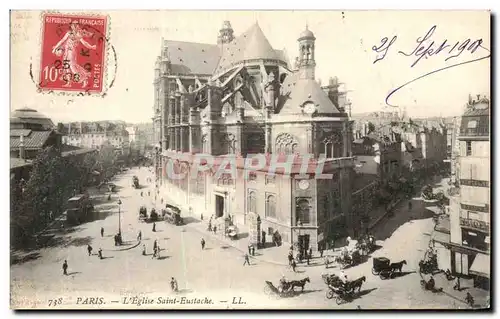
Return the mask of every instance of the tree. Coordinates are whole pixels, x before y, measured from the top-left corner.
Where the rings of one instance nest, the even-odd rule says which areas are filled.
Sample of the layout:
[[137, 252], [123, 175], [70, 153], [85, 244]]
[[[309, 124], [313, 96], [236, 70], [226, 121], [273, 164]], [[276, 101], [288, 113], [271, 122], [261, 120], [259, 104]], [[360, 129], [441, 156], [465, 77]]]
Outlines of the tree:
[[47, 216], [50, 211], [56, 212], [62, 207], [66, 190], [66, 169], [64, 161], [61, 155], [60, 150], [53, 146], [51, 146], [40, 152], [34, 160], [30, 178], [26, 184], [25, 189], [22, 193], [15, 208], [17, 210], [13, 220], [19, 227], [23, 228], [23, 233], [39, 230], [48, 223]]
[[375, 125], [371, 122], [368, 122], [368, 134], [369, 134], [375, 131], [376, 129]]

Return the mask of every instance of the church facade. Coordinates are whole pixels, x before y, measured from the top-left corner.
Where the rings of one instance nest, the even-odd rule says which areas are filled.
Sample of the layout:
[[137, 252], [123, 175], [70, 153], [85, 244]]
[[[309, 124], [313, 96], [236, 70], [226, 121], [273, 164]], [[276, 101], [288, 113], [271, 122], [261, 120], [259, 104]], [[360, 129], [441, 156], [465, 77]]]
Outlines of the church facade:
[[[351, 215], [351, 182], [354, 164], [351, 150], [352, 134], [351, 123], [339, 100], [338, 85], [321, 86], [315, 78], [315, 36], [307, 27], [298, 38], [299, 56], [291, 68], [284, 51], [274, 50], [257, 23], [236, 38], [230, 23], [226, 21], [219, 32], [217, 45], [163, 40], [161, 52], [156, 61], [154, 85], [155, 99], [153, 120], [156, 140], [156, 180], [161, 196], [174, 199], [179, 206], [188, 208], [198, 215], [221, 217], [230, 216], [235, 224], [250, 226], [250, 216], [258, 215], [261, 222], [260, 230], [270, 236], [279, 232], [283, 242], [316, 249], [334, 235], [357, 224], [356, 217]], [[213, 170], [192, 173], [193, 157], [188, 154], [208, 154], [216, 158], [229, 155], [242, 159], [261, 153], [267, 161], [263, 168], [235, 177], [229, 174], [216, 175]], [[311, 157], [308, 174], [299, 174], [298, 165], [293, 165], [289, 174], [268, 172], [269, 164], [279, 156], [281, 161], [295, 161], [307, 154]], [[186, 178], [172, 179], [166, 171], [170, 162], [178, 170], [186, 172]], [[319, 165], [323, 173], [332, 175], [327, 179], [316, 179]], [[237, 166], [238, 172], [242, 174], [243, 166]]]

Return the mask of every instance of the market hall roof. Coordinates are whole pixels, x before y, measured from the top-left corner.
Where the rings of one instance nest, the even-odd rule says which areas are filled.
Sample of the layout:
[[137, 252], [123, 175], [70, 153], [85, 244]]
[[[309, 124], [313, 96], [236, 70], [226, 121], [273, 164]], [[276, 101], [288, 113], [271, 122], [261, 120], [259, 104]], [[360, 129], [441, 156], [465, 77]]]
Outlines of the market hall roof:
[[56, 133], [52, 130], [44, 131], [20, 130], [10, 130], [10, 149], [13, 150], [19, 149], [21, 142], [21, 136], [23, 136], [23, 143], [26, 150], [34, 150], [43, 148], [43, 147], [51, 135]]
[[48, 128], [55, 126], [51, 119], [39, 112], [33, 109], [25, 107], [26, 108], [17, 109], [11, 113], [10, 120], [11, 123], [36, 124], [44, 126]]

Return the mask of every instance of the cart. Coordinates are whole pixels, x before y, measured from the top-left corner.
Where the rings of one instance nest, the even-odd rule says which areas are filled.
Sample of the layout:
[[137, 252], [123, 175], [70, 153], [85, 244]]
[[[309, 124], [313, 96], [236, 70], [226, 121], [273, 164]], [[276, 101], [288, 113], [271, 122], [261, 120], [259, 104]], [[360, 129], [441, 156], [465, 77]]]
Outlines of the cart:
[[391, 267], [390, 266], [390, 261], [388, 258], [382, 257], [375, 257], [377, 258], [373, 258], [373, 263], [372, 274], [377, 275], [379, 275], [381, 279], [384, 279], [393, 278], [394, 273]]
[[281, 290], [276, 287], [269, 281], [264, 281], [266, 282], [266, 286], [264, 288], [265, 295], [278, 297], [280, 298], [287, 297], [294, 295], [294, 293], [293, 286], [288, 283], [285, 284], [282, 290]]

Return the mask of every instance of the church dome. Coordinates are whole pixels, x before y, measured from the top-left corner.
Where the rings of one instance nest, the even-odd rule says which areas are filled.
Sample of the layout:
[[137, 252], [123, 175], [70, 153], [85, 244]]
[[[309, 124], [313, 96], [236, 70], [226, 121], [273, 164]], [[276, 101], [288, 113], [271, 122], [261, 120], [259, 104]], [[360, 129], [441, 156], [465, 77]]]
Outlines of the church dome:
[[308, 26], [306, 26], [306, 30], [305, 30], [300, 34], [299, 39], [299, 40], [306, 39], [315, 39], [313, 32], [311, 32], [308, 28]]

